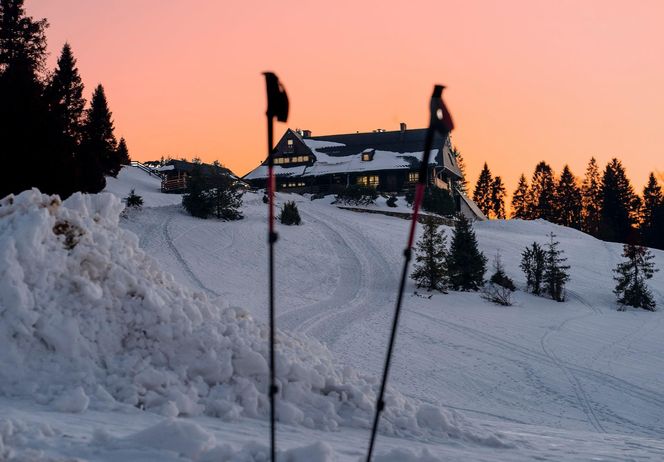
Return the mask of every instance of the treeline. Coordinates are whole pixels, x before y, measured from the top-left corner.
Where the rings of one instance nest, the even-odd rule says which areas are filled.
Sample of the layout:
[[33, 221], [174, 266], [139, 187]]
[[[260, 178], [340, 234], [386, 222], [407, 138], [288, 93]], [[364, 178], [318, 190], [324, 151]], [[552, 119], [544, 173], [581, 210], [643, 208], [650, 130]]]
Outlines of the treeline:
[[113, 123], [103, 86], [99, 84], [94, 91], [88, 107], [83, 96], [84, 88], [71, 47], [68, 43], [63, 46], [55, 70], [46, 69], [45, 62], [47, 46], [45, 31], [48, 26], [46, 19], [36, 20], [26, 15], [23, 5], [25, 0], [0, 0], [0, 153], [5, 174], [0, 184], [0, 197], [34, 187], [46, 192], [66, 197], [76, 191], [99, 192], [105, 187], [105, 175], [116, 176], [122, 165], [131, 163], [125, 139], [116, 140]]
[[[429, 291], [437, 290], [445, 293], [449, 289], [459, 291], [482, 291], [482, 297], [496, 304], [506, 306], [512, 305], [512, 295], [517, 289], [515, 283], [506, 273], [500, 253], [496, 254], [493, 266], [494, 271], [489, 280], [485, 280], [487, 258], [480, 250], [471, 222], [461, 214], [456, 217], [451, 243], [448, 247], [446, 233], [432, 217], [425, 218], [423, 232], [416, 245], [415, 265], [411, 277], [416, 283], [418, 288], [424, 288]], [[570, 279], [570, 268], [555, 234], [551, 231], [545, 244], [534, 242], [523, 250], [519, 266], [525, 277], [525, 290], [535, 295], [547, 297], [559, 302], [566, 301], [566, 285]], [[628, 306], [655, 312], [655, 299], [647, 284], [656, 271], [653, 254], [647, 247], [626, 243], [623, 247], [623, 260], [614, 269], [616, 285], [613, 291], [622, 312]]]
[[[559, 177], [544, 160], [536, 166], [530, 181], [522, 174], [511, 200], [511, 218], [532, 220], [541, 218], [551, 222], [578, 229], [606, 241], [641, 244], [650, 247], [664, 249], [664, 195], [655, 175], [651, 173], [641, 196], [635, 192], [621, 162], [614, 157], [601, 172], [595, 158], [590, 159], [583, 179], [578, 179], [566, 164]], [[505, 207], [505, 189], [500, 176], [493, 177], [489, 168], [485, 162], [473, 192], [473, 200], [488, 218], [506, 218]]]

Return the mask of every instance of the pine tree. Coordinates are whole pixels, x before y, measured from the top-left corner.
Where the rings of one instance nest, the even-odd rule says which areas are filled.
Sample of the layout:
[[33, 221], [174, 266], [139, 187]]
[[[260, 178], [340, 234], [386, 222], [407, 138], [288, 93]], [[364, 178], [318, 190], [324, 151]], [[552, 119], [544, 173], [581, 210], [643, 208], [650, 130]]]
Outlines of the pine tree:
[[582, 200], [581, 191], [577, 185], [577, 181], [568, 166], [565, 165], [557, 185], [555, 193], [556, 201], [555, 215], [556, 223], [569, 227], [580, 229], [582, 222]]
[[636, 218], [639, 207], [639, 199], [634, 192], [621, 163], [618, 159], [614, 158], [607, 165], [604, 172], [601, 191], [601, 207], [599, 237], [604, 240], [616, 242], [627, 242], [633, 235]]
[[450, 248], [446, 261], [450, 286], [455, 290], [478, 290], [484, 283], [484, 276], [486, 269], [487, 258], [479, 251], [476, 237], [469, 220], [464, 215], [458, 214]]
[[200, 166], [196, 165], [193, 169], [188, 179], [186, 192], [182, 197], [182, 204], [186, 211], [194, 217], [206, 219], [213, 213], [213, 206], [212, 199], [207, 192], [207, 187]]
[[614, 272], [618, 274], [614, 278], [617, 282], [614, 292], [618, 298], [618, 303], [623, 306], [631, 306], [651, 311], [655, 311], [656, 305], [655, 301], [650, 291], [647, 286], [646, 281], [652, 278], [655, 272], [658, 271], [654, 266], [653, 255], [650, 250], [645, 247], [631, 244], [626, 244], [623, 248], [623, 257], [627, 260], [618, 264]]
[[11, 66], [23, 66], [35, 72], [41, 71], [46, 54], [46, 45], [45, 30], [48, 26], [47, 19], [36, 20], [26, 15], [24, 7], [24, 0], [0, 0], [0, 73], [5, 73]]
[[83, 94], [84, 87], [70, 45], [66, 42], [57, 63], [56, 69], [46, 87], [45, 95], [51, 112], [58, 123], [60, 130], [71, 140], [74, 149], [80, 143], [83, 129], [83, 116], [85, 105]]
[[536, 219], [540, 218], [549, 221], [553, 222], [555, 215], [555, 178], [551, 167], [543, 161], [536, 166], [531, 183], [531, 194], [532, 200], [531, 207], [529, 211], [529, 218]]
[[0, 197], [36, 186], [47, 192], [56, 193], [50, 186], [51, 174], [49, 162], [56, 161], [49, 156], [57, 155], [50, 144], [52, 134], [48, 125], [48, 110], [43, 100], [43, 83], [40, 77], [46, 53], [45, 29], [48, 25], [45, 19], [36, 20], [26, 15], [23, 5], [23, 0], [0, 0], [0, 159], [6, 174], [0, 182]]
[[226, 174], [217, 172], [206, 178], [206, 191], [212, 205], [212, 212], [218, 219], [229, 220], [229, 221], [242, 219], [243, 216], [240, 210], [242, 203], [242, 193], [233, 179]]
[[587, 233], [596, 236], [599, 234], [599, 225], [601, 217], [601, 204], [602, 202], [601, 189], [602, 182], [597, 163], [593, 156], [589, 162], [581, 188], [582, 200], [582, 230]]
[[500, 176], [496, 176], [493, 180], [491, 187], [491, 209], [493, 216], [497, 219], [506, 219], [505, 208], [505, 197], [506, 191]]
[[529, 217], [528, 211], [531, 207], [529, 203], [530, 191], [525, 175], [522, 174], [519, 179], [517, 188], [513, 194], [511, 202], [511, 206], [512, 210], [511, 214], [511, 218], [516, 219], [528, 219]]
[[544, 275], [546, 253], [538, 243], [533, 242], [532, 246], [525, 249], [522, 253], [522, 258], [520, 266], [526, 276], [527, 287], [533, 294], [537, 295], [541, 294], [542, 286]]
[[131, 165], [131, 161], [126, 143], [125, 139], [122, 137], [119, 142], [116, 151], [116, 156], [119, 161], [121, 165]]
[[492, 204], [491, 195], [493, 180], [491, 173], [486, 162], [485, 162], [475, 187], [473, 195], [473, 200], [484, 215], [488, 218], [490, 217], [492, 209]]
[[438, 225], [432, 217], [427, 217], [424, 222], [423, 234], [416, 246], [416, 262], [411, 278], [417, 283], [417, 287], [424, 288], [428, 290], [444, 290], [447, 284], [447, 279], [446, 260], [447, 256], [446, 237], [443, 231], [438, 232]]
[[466, 172], [465, 163], [462, 155], [460, 151], [456, 147], [452, 147], [451, 152], [456, 159], [457, 165], [462, 175], [462, 179], [458, 180], [456, 184], [460, 192], [467, 196], [468, 194], [468, 182], [466, 178]]
[[285, 225], [296, 225], [296, 226], [301, 224], [301, 219], [297, 205], [294, 201], [287, 201], [283, 206], [280, 213], [279, 218], [280, 222]]
[[664, 233], [664, 223], [658, 223], [658, 209], [664, 205], [664, 197], [662, 194], [662, 190], [657, 181], [653, 173], [651, 171], [647, 184], [644, 188], [643, 193], [643, 206], [641, 210], [640, 225], [641, 236], [645, 245], [652, 247], [656, 247], [658, 234]]
[[555, 301], [562, 302], [565, 300], [565, 293], [564, 288], [566, 283], [571, 279], [567, 271], [571, 268], [563, 263], [568, 259], [562, 256], [563, 252], [558, 249], [559, 242], [555, 240], [555, 233], [550, 233], [550, 240], [545, 251], [545, 260], [543, 280], [545, 292]]
[[130, 194], [125, 198], [125, 202], [127, 207], [136, 208], [141, 208], [144, 202], [143, 203], [143, 198], [135, 193], [135, 189], [131, 189]]
[[92, 97], [90, 107], [87, 111], [80, 153], [81, 161], [85, 166], [83, 173], [84, 192], [97, 192], [103, 188], [105, 183], [104, 175], [116, 176], [121, 167], [117, 154], [117, 143], [114, 133], [114, 127], [111, 113], [109, 109], [103, 86], [101, 84], [96, 87]]

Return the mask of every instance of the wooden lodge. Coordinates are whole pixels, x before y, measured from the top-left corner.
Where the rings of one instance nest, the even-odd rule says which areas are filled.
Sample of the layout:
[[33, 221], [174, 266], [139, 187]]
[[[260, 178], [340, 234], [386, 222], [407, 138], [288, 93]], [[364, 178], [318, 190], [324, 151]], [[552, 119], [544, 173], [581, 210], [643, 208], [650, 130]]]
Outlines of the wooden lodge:
[[195, 168], [200, 168], [202, 176], [228, 175], [234, 178], [237, 178], [231, 171], [221, 166], [210, 164], [200, 164], [179, 160], [170, 160], [162, 166], [156, 169], [161, 176], [161, 191], [165, 193], [182, 193], [186, 191], [189, 179]]
[[[373, 187], [382, 192], [397, 193], [413, 188], [418, 179], [418, 174], [422, 158], [426, 129], [408, 129], [403, 122], [397, 131], [378, 130], [373, 132], [312, 137], [310, 131], [288, 129], [274, 148], [274, 166], [277, 190], [301, 193], [334, 194], [351, 185], [356, 184]], [[428, 180], [431, 185], [449, 191], [457, 205], [457, 210], [475, 218], [483, 218], [474, 203], [459, 191], [456, 183], [463, 178], [448, 138], [444, 139], [436, 133], [428, 168]], [[242, 178], [255, 188], [266, 188], [268, 172], [267, 160]]]

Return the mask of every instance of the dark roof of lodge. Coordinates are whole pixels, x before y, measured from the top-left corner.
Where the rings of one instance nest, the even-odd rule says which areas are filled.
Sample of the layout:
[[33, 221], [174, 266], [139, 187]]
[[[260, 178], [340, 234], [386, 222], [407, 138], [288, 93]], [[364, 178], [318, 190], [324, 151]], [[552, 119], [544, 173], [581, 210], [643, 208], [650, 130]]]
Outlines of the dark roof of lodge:
[[[398, 153], [405, 153], [422, 152], [427, 130], [428, 129], [408, 129], [404, 131], [399, 130], [395, 131], [382, 131], [333, 135], [313, 136], [305, 139], [309, 139], [319, 141], [325, 141], [344, 144], [346, 146], [341, 146], [317, 148], [317, 150], [325, 153], [330, 156], [342, 156], [353, 155], [366, 149], [373, 149]], [[445, 139], [436, 132], [433, 142], [433, 149], [440, 148], [445, 144]]]

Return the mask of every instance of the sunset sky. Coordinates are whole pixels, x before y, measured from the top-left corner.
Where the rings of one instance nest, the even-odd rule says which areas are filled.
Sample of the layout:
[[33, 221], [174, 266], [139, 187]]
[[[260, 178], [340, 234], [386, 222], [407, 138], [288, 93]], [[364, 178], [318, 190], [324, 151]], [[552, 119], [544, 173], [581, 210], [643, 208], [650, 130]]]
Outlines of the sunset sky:
[[[503, 177], [511, 193], [521, 172], [530, 176], [537, 161], [547, 160], [558, 173], [567, 162], [580, 177], [590, 156], [595, 156], [602, 166], [613, 156], [621, 158], [639, 193], [650, 171], [664, 172], [664, 1], [507, 0], [503, 1], [349, 1], [105, 0], [25, 0], [28, 14], [49, 19], [48, 35], [51, 68], [64, 42], [70, 41], [89, 96], [97, 82], [104, 84], [115, 122], [117, 135], [126, 137], [132, 158], [146, 161], [164, 156], [217, 159], [241, 176], [261, 162], [266, 154], [264, 81], [261, 72], [269, 69], [280, 75], [291, 100], [290, 128], [311, 129], [314, 135], [397, 128], [402, 120], [411, 128], [426, 126], [428, 99], [434, 82], [446, 84], [445, 97], [457, 125], [452, 139], [465, 158], [469, 180], [474, 183], [485, 160], [494, 173]], [[287, 126], [278, 124], [278, 136]]]

